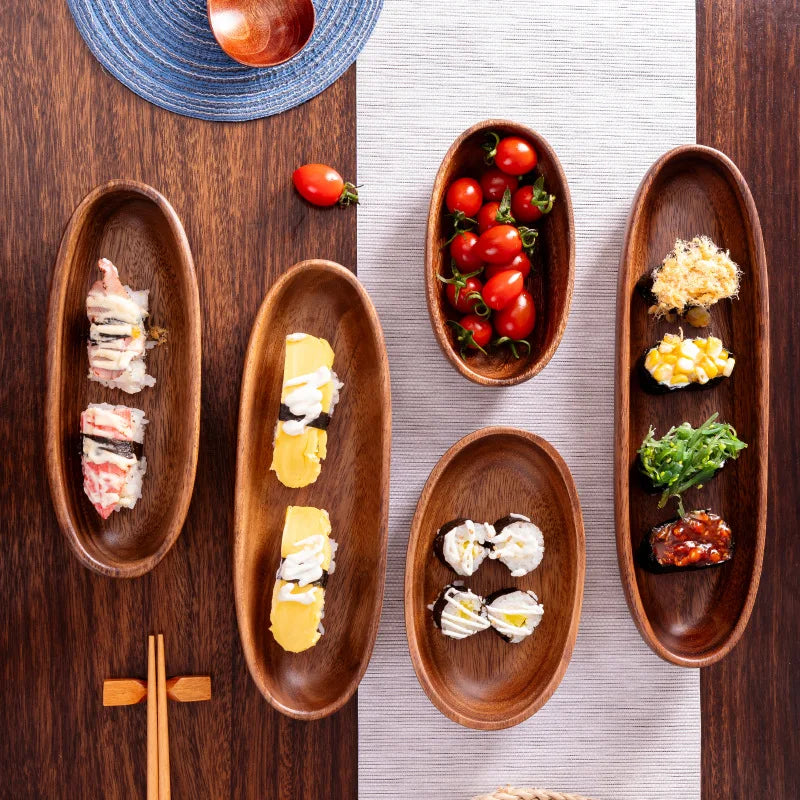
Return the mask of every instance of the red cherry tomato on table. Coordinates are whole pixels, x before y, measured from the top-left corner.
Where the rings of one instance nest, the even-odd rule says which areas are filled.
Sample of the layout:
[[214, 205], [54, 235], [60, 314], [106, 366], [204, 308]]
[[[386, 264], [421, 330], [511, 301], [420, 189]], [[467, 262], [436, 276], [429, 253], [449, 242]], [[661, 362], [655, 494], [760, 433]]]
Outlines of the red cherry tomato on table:
[[336, 204], [347, 205], [358, 202], [358, 193], [356, 188], [353, 184], [345, 182], [342, 177], [335, 169], [323, 164], [306, 164], [295, 170], [292, 177], [295, 188], [305, 200], [317, 206], [328, 207]]
[[493, 320], [494, 328], [500, 337], [508, 337], [513, 340], [525, 339], [534, 329], [536, 318], [536, 312], [532, 296], [528, 291], [524, 290], [508, 305], [495, 314]]
[[536, 167], [538, 160], [536, 152], [530, 143], [521, 137], [510, 136], [501, 139], [497, 144], [494, 159], [495, 165], [503, 172], [513, 176], [521, 176], [529, 172]]
[[[451, 283], [446, 284], [445, 291], [448, 302], [455, 309], [464, 315], [475, 311], [475, 306], [481, 302], [482, 283], [476, 277], [468, 277], [464, 279], [465, 285], [461, 286]], [[477, 293], [478, 297], [471, 297], [469, 296]]]
[[447, 321], [454, 329], [457, 344], [460, 348], [463, 359], [466, 350], [479, 350], [485, 353], [485, 348], [490, 343], [492, 336], [492, 325], [485, 319], [473, 313], [462, 318], [457, 322], [451, 320]]
[[470, 231], [464, 231], [456, 234], [450, 245], [450, 253], [460, 270], [464, 272], [472, 272], [479, 270], [483, 267], [483, 262], [477, 251], [477, 246], [479, 238], [476, 234]]
[[501, 224], [496, 218], [500, 206], [499, 202], [493, 201], [482, 206], [477, 215], [478, 227], [480, 234], [491, 228]]
[[483, 200], [483, 194], [479, 183], [471, 178], [460, 178], [453, 182], [448, 189], [445, 200], [448, 210], [453, 214], [460, 212], [467, 217], [474, 217], [481, 207]]
[[487, 280], [502, 272], [509, 270], [515, 270], [521, 272], [524, 279], [530, 274], [531, 268], [531, 262], [526, 253], [520, 252], [513, 260], [506, 264], [491, 264], [486, 267], [484, 272], [484, 276]]
[[502, 199], [504, 193], [507, 189], [513, 194], [516, 190], [518, 186], [518, 179], [511, 175], [505, 173], [495, 167], [486, 170], [481, 177], [480, 182], [485, 200], [498, 201]]
[[480, 235], [475, 248], [477, 257], [490, 264], [499, 264], [508, 263], [522, 251], [522, 242], [518, 229], [508, 224], [501, 224], [491, 228]]
[[509, 270], [500, 273], [489, 279], [483, 288], [482, 295], [485, 304], [492, 310], [501, 310], [510, 304], [524, 290], [524, 279], [521, 272]]

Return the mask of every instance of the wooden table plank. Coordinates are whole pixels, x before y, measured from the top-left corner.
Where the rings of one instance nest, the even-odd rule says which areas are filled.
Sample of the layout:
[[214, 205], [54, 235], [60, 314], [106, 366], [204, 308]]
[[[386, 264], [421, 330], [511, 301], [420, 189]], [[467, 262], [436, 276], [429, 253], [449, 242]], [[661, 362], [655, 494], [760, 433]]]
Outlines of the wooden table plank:
[[752, 618], [740, 643], [725, 660], [701, 673], [703, 795], [704, 799], [758, 797], [786, 800], [800, 797], [800, 747], [796, 742], [800, 719], [800, 592], [797, 587], [800, 565], [800, 377], [796, 359], [800, 344], [797, 301], [800, 296], [800, 188], [800, 110], [797, 92], [800, 85], [800, 2], [796, 0], [697, 0], [697, 141], [722, 149], [739, 165], [751, 188], [760, 214], [769, 266], [771, 331], [771, 408], [769, 502], [766, 552], [760, 587]]
[[[213, 124], [172, 115], [139, 99], [101, 69], [79, 37], [63, 1], [7, 0], [0, 16], [2, 113], [0, 119], [1, 196], [6, 225], [0, 246], [0, 284], [5, 304], [4, 336], [0, 340], [0, 496], [4, 546], [0, 566], [0, 646], [4, 699], [0, 707], [0, 772], [4, 777], [3, 797], [144, 797], [146, 718], [144, 707], [102, 708], [102, 680], [109, 676], [146, 676], [146, 633], [164, 631], [169, 673], [211, 673], [214, 695], [211, 703], [170, 705], [172, 785], [175, 798], [356, 797], [357, 788], [357, 724], [355, 700], [331, 720], [300, 724], [273, 713], [251, 682], [239, 643], [233, 600], [231, 558], [235, 444], [240, 378], [250, 326], [266, 289], [280, 272], [302, 257], [325, 257], [356, 266], [356, 209], [319, 211], [305, 207], [290, 187], [290, 171], [304, 160], [329, 160], [349, 176], [355, 175], [355, 67], [318, 99], [276, 118], [241, 124]], [[202, 434], [195, 492], [184, 531], [173, 549], [151, 575], [131, 582], [99, 577], [78, 565], [56, 524], [43, 467], [44, 318], [49, 278], [60, 235], [71, 210], [94, 185], [113, 177], [139, 178], [163, 192], [183, 219], [195, 257], [204, 316]]]

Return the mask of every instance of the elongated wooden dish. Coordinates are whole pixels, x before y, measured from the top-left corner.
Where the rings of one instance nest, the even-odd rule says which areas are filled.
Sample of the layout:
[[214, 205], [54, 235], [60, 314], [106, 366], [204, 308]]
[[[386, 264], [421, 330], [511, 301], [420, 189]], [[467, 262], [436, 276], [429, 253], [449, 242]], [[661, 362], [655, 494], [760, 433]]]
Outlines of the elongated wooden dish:
[[[739, 640], [752, 611], [762, 567], [766, 525], [769, 393], [769, 315], [766, 259], [757, 211], [745, 180], [734, 164], [722, 153], [704, 146], [686, 145], [667, 152], [651, 168], [642, 181], [632, 207], [619, 272], [617, 322], [615, 491], [616, 535], [620, 572], [630, 610], [644, 640], [659, 656], [680, 666], [704, 667], [724, 657]], [[680, 326], [650, 317], [647, 303], [636, 290], [637, 281], [661, 262], [678, 238], [687, 239], [703, 234], [710, 236], [717, 245], [728, 250], [743, 272], [739, 300], [721, 301], [711, 308], [711, 324], [701, 335], [715, 334], [736, 354], [737, 363], [731, 377], [703, 392], [674, 391], [664, 396], [647, 395], [640, 386], [635, 366], [643, 351]], [[635, 553], [649, 528], [676, 515], [673, 506], [658, 510], [658, 496], [647, 495], [636, 479], [637, 451], [651, 424], [660, 435], [686, 420], [697, 427], [715, 411], [721, 420], [731, 423], [748, 446], [737, 461], [729, 463], [701, 489], [692, 489], [684, 495], [685, 508], [711, 508], [730, 524], [737, 544], [732, 562], [712, 569], [652, 575], [637, 564]], [[686, 335], [695, 335], [695, 329], [683, 322]]]
[[[201, 327], [198, 288], [191, 251], [182, 225], [172, 206], [153, 187], [131, 181], [115, 180], [96, 188], [79, 204], [64, 232], [52, 277], [47, 318], [45, 432], [47, 467], [53, 503], [62, 531], [82, 564], [105, 575], [130, 578], [144, 574], [160, 562], [180, 534], [192, 495], [198, 453], [201, 389]], [[152, 349], [147, 356], [148, 372], [157, 378], [156, 385], [133, 395], [88, 381], [87, 343], [89, 327], [85, 309], [87, 292], [100, 275], [96, 264], [102, 256], [117, 264], [122, 281], [135, 289], [150, 289], [151, 321], [168, 330], [168, 344]], [[89, 402], [109, 402], [143, 409], [148, 420], [143, 451], [148, 463], [141, 498], [133, 509], [113, 513], [106, 521], [101, 519], [83, 492], [81, 466], [80, 415]]]
[[[469, 380], [482, 385], [500, 386], [518, 384], [538, 374], [550, 360], [560, 343], [566, 326], [571, 304], [575, 269], [575, 242], [572, 203], [565, 174], [554, 150], [542, 136], [526, 126], [506, 120], [490, 119], [472, 126], [458, 137], [445, 156], [435, 179], [430, 204], [426, 237], [426, 295], [432, 328], [441, 349], [452, 365]], [[537, 168], [545, 178], [546, 188], [557, 197], [550, 214], [535, 223], [539, 235], [532, 260], [532, 276], [527, 283], [534, 300], [537, 316], [534, 330], [530, 337], [531, 354], [517, 359], [507, 350], [489, 351], [488, 356], [477, 352], [462, 360], [447, 319], [457, 319], [460, 315], [449, 307], [444, 297], [443, 286], [436, 275], [450, 275], [450, 250], [442, 245], [452, 236], [452, 224], [444, 202], [447, 189], [454, 179], [465, 176], [478, 178], [486, 167], [481, 146], [490, 130], [502, 135], [518, 135], [527, 139], [535, 146], [539, 159]]]
[[[435, 706], [454, 721], [471, 728], [489, 730], [513, 727], [540, 709], [552, 695], [564, 675], [574, 647], [581, 611], [585, 569], [585, 536], [579, 498], [567, 464], [550, 444], [534, 434], [506, 427], [488, 427], [468, 435], [451, 447], [434, 468], [421, 494], [414, 517], [408, 547], [405, 577], [405, 622], [412, 662], [421, 685]], [[528, 515], [543, 531], [546, 551], [540, 567], [522, 578], [512, 578], [508, 569], [497, 561], [486, 560], [471, 578], [461, 578], [435, 558], [431, 545], [441, 524], [459, 517], [492, 522], [513, 512]], [[508, 644], [489, 629], [459, 642], [448, 638], [434, 625], [429, 607], [447, 584], [459, 579], [482, 596], [506, 587], [534, 590], [546, 610], [541, 622], [530, 638], [519, 644]]]
[[[312, 260], [295, 265], [269, 291], [258, 313], [249, 342], [241, 391], [235, 502], [234, 584], [239, 631], [250, 673], [265, 698], [280, 712], [299, 719], [317, 719], [337, 711], [353, 695], [368, 665], [377, 632], [383, 599], [388, 524], [391, 411], [389, 368], [381, 326], [371, 300], [353, 273], [332, 261]], [[328, 339], [335, 352], [334, 369], [345, 385], [328, 430], [328, 453], [316, 483], [300, 489], [285, 488], [270, 469], [282, 384], [285, 336], [294, 332], [304, 332]], [[285, 512], [288, 505], [311, 505], [329, 511], [333, 538], [339, 543], [335, 572], [327, 582], [323, 636], [314, 647], [300, 654], [284, 652], [269, 632], [271, 596], [280, 557], [280, 544]]]

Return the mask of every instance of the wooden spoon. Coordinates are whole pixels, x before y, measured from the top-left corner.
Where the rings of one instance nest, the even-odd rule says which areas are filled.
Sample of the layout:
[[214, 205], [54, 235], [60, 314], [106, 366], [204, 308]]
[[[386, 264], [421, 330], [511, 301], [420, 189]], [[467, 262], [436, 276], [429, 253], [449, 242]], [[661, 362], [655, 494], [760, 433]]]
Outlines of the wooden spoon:
[[315, 25], [315, 11], [311, 0], [208, 0], [207, 8], [210, 27], [221, 48], [233, 59], [248, 66], [259, 67], [275, 66], [288, 60], [300, 52], [310, 39]]

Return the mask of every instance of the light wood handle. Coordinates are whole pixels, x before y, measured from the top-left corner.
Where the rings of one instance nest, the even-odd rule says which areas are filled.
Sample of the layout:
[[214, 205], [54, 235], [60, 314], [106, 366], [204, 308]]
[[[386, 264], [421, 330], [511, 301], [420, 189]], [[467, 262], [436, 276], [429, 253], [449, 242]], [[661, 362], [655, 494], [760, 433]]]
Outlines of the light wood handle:
[[147, 800], [157, 800], [158, 792], [158, 764], [157, 731], [156, 676], [155, 642], [154, 638], [151, 634], [148, 638], [148, 677], [146, 690], [147, 700]]
[[170, 800], [170, 779], [169, 756], [168, 721], [165, 660], [163, 635], [158, 633], [157, 642], [157, 695], [158, 703], [157, 716], [158, 738], [158, 800]]

